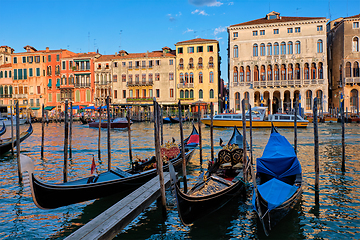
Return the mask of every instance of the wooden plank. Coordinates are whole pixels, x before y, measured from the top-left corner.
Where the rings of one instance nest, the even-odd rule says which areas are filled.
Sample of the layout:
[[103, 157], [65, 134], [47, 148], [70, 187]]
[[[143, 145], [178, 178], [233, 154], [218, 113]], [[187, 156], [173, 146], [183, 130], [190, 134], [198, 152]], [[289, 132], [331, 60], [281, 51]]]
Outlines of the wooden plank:
[[[133, 192], [108, 209], [88, 223], [67, 237], [66, 240], [81, 239], [85, 240], [90, 239], [112, 239], [125, 227], [154, 201], [161, 196], [159, 180], [158, 175], [137, 189]], [[164, 180], [166, 187], [170, 187], [170, 176], [168, 172], [164, 174]]]

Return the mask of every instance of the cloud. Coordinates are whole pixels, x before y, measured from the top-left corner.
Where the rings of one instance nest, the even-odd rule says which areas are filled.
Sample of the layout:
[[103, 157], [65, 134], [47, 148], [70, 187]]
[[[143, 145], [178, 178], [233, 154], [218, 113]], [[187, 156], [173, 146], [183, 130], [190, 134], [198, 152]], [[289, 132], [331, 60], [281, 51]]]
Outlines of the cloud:
[[228, 5], [234, 5], [234, 2], [229, 2]]
[[196, 10], [190, 13], [194, 14], [198, 13], [199, 15], [208, 16], [207, 12], [206, 14], [204, 10], [200, 10], [196, 9]]
[[224, 4], [220, 2], [219, 2], [216, 0], [189, 0], [189, 3], [196, 6], [203, 6], [214, 7], [218, 7]]
[[170, 22], [172, 22], [176, 20], [175, 16], [176, 17], [178, 17], [182, 15], [182, 14], [180, 11], [177, 15], [176, 13], [174, 18], [174, 16], [171, 15], [173, 14], [167, 14], [167, 18], [168, 17]]
[[187, 28], [187, 30], [183, 32], [183, 34], [191, 32], [194, 32], [194, 30]]
[[227, 31], [227, 27], [223, 27], [219, 26], [221, 27], [215, 28], [214, 33], [215, 36], [220, 33], [225, 32]]

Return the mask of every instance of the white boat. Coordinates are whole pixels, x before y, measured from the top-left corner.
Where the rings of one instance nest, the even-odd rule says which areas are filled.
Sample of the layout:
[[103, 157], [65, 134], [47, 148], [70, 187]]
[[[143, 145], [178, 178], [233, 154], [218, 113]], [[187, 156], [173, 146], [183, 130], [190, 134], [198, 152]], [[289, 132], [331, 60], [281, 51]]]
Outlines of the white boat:
[[[11, 126], [11, 119], [9, 118], [0, 118], [0, 124], [1, 126], [3, 121], [5, 124], [5, 126]], [[22, 125], [26, 123], [27, 119], [19, 119], [20, 121], [20, 125]], [[13, 124], [15, 127], [16, 123], [16, 118], [17, 117], [13, 116]]]

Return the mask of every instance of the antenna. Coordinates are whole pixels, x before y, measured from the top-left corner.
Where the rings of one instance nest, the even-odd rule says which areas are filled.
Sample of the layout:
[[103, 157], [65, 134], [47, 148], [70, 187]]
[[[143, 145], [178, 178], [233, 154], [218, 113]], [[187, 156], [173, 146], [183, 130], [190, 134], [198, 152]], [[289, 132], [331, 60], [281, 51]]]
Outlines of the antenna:
[[90, 52], [90, 32], [88, 32], [88, 52]]
[[329, 10], [329, 18], [331, 22], [331, 17], [330, 4], [330, 0], [329, 0], [328, 4]]
[[121, 51], [121, 38], [122, 30], [120, 30], [120, 38], [119, 51]]
[[194, 31], [194, 38], [196, 38], [196, 32], [198, 31]]

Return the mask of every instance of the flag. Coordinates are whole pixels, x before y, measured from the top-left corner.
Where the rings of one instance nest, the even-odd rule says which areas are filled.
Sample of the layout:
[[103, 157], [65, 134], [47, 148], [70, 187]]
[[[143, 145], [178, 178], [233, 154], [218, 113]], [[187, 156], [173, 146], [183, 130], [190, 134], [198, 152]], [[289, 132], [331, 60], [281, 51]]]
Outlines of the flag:
[[94, 155], [92, 159], [91, 170], [91, 174], [93, 174], [95, 172], [96, 168], [95, 160], [94, 159]]

